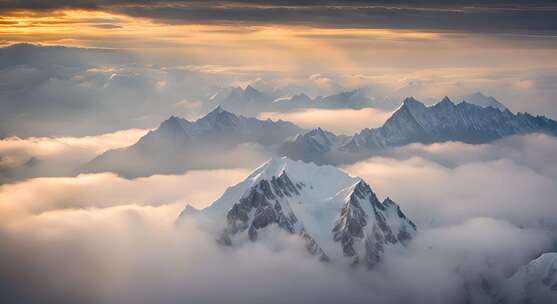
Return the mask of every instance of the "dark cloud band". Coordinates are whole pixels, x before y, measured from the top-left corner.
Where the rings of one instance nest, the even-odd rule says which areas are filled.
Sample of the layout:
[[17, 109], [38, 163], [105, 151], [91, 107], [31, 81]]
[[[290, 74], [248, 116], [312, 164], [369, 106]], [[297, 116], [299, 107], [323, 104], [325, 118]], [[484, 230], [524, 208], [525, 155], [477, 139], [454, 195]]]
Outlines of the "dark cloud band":
[[470, 32], [501, 32], [552, 33], [557, 31], [557, 6], [554, 1], [491, 1], [487, 4], [479, 1], [445, 1], [441, 3], [437, 1], [265, 1], [258, 0], [230, 1], [169, 1], [119, 0], [113, 1], [101, 0], [32, 1], [0, 1], [0, 9], [7, 11], [17, 9], [46, 10], [70, 8], [97, 9], [121, 13], [132, 16], [150, 18], [159, 22], [170, 23], [199, 24], [214, 23], [283, 24], [334, 27], [410, 29]]

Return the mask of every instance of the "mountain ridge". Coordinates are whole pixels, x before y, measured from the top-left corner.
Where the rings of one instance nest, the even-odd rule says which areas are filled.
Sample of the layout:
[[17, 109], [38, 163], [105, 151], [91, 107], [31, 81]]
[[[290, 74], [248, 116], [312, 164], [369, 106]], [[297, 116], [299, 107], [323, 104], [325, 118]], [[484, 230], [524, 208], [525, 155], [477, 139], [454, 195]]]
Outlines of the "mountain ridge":
[[107, 151], [84, 166], [80, 172], [94, 172], [113, 171], [125, 177], [145, 176], [155, 173], [181, 173], [188, 169], [212, 168], [207, 157], [216, 157], [243, 143], [256, 143], [265, 148], [267, 153], [287, 156], [293, 159], [314, 162], [318, 164], [336, 164], [349, 163], [382, 153], [391, 148], [413, 143], [427, 144], [450, 141], [457, 141], [473, 144], [483, 144], [508, 136], [539, 132], [557, 136], [557, 122], [543, 116], [534, 116], [527, 113], [512, 113], [507, 108], [481, 107], [464, 101], [455, 105], [448, 97], [433, 105], [428, 106], [409, 96], [381, 127], [373, 129], [364, 129], [352, 136], [337, 135], [318, 127], [307, 132], [303, 129], [289, 122], [281, 121], [261, 120], [232, 113], [218, 105], [206, 115], [193, 122], [173, 115], [160, 124], [159, 128], [150, 131], [135, 144], [126, 148]]
[[[319, 149], [314, 149], [309, 141], [301, 141], [309, 132], [283, 143], [280, 151], [290, 157], [307, 161], [329, 162], [334, 164], [361, 159], [390, 148], [413, 143], [420, 143], [427, 144], [450, 141], [458, 141], [471, 144], [481, 144], [490, 142], [507, 136], [534, 133], [539, 132], [557, 136], [557, 122], [543, 116], [534, 116], [527, 113], [518, 113], [514, 114], [506, 108], [502, 110], [494, 107], [482, 107], [464, 101], [455, 105], [447, 96], [434, 105], [427, 106], [410, 96], [403, 101], [401, 105], [386, 121], [381, 127], [373, 129], [366, 128], [346, 139], [340, 145], [336, 142]], [[315, 153], [307, 154], [299, 153], [299, 151], [312, 151]], [[329, 138], [335, 138], [335, 134], [329, 132]]]
[[261, 120], [234, 114], [225, 110], [220, 106], [218, 106], [209, 113], [193, 122], [173, 115], [161, 123], [157, 129], [150, 131], [133, 145], [125, 148], [110, 150], [98, 156], [83, 167], [81, 172], [98, 172], [109, 171], [117, 173], [125, 177], [134, 177], [151, 175], [157, 173], [182, 173], [187, 169], [204, 168], [204, 165], [211, 165], [211, 160], [219, 157], [221, 152], [229, 150], [243, 143], [255, 143], [264, 146], [271, 146], [299, 133], [302, 129], [292, 123], [283, 121]]
[[353, 177], [332, 166], [320, 166], [283, 157], [271, 159], [255, 170], [245, 180], [227, 189], [222, 196], [207, 208], [193, 211], [185, 208], [180, 217], [181, 221], [190, 217], [200, 217], [219, 227], [220, 232], [217, 238], [221, 244], [230, 246], [248, 241], [257, 241], [259, 235], [270, 227], [276, 227], [287, 233], [299, 236], [304, 242], [308, 251], [323, 260], [343, 262], [352, 265], [365, 265], [369, 268], [374, 267], [389, 250], [403, 250], [416, 233], [417, 229], [413, 222], [406, 217], [398, 205], [388, 198], [380, 202], [370, 186], [360, 178]]

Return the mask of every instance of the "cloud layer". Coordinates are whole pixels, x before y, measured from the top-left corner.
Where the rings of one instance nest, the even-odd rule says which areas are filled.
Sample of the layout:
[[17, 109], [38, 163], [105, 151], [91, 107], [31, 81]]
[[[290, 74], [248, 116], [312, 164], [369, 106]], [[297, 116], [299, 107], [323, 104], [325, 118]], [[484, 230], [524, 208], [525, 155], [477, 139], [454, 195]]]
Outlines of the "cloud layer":
[[400, 158], [373, 157], [367, 160], [345, 167], [348, 172], [366, 179], [380, 194], [391, 196], [395, 201], [403, 203], [410, 216], [423, 226], [435, 226], [447, 223], [457, 223], [474, 217], [489, 217], [507, 220], [519, 226], [542, 227], [551, 231], [557, 231], [557, 220], [551, 215], [557, 193], [557, 181], [556, 168], [553, 164], [553, 152], [557, 147], [557, 142], [555, 138], [543, 135], [528, 135], [507, 138], [489, 145], [471, 145], [459, 143], [449, 143], [429, 145], [408, 145], [392, 152]]
[[309, 108], [303, 110], [288, 112], [265, 112], [257, 116], [261, 119], [284, 120], [292, 122], [303, 128], [314, 128], [321, 127], [336, 134], [352, 135], [360, 131], [365, 128], [373, 128], [381, 126], [392, 113], [379, 110], [372, 108], [368, 108], [359, 110], [349, 109], [321, 109]]
[[133, 144], [149, 130], [131, 129], [93, 136], [75, 137], [32, 137], [28, 138], [10, 137], [0, 140], [0, 184], [6, 182], [41, 176], [71, 176], [76, 174], [81, 166], [107, 150], [126, 147]]
[[61, 9], [92, 9], [152, 19], [158, 22], [195, 24], [228, 23], [305, 25], [309, 26], [332, 27], [380, 28], [442, 30], [468, 32], [545, 32], [557, 30], [555, 20], [556, 8], [553, 1], [492, 1], [488, 3], [481, 1], [447, 1], [440, 3], [436, 1], [363, 1], [182, 1], [161, 0], [145, 2], [132, 0], [122, 1], [78, 1], [50, 1], [46, 3], [38, 3], [34, 1], [4, 1], [0, 7], [6, 12], [23, 9], [27, 10], [42, 11]]
[[[189, 220], [177, 226], [176, 217], [187, 202], [199, 208], [213, 201], [224, 189], [245, 177], [250, 169], [193, 171], [184, 175], [158, 176], [128, 180], [109, 174], [97, 174], [63, 178], [39, 178], [0, 187], [0, 242], [5, 256], [0, 263], [1, 299], [5, 301], [79, 302], [132, 303], [139, 301], [166, 303], [185, 302], [208, 303], [282, 302], [309, 303], [359, 303], [372, 300], [383, 303], [445, 303], [469, 300], [481, 303], [503, 298], [511, 303], [518, 299], [508, 298], [506, 278], [542, 252], [555, 250], [557, 236], [553, 209], [557, 179], [553, 170], [555, 139], [540, 134], [512, 138], [489, 145], [478, 146], [450, 143], [429, 146], [415, 145], [399, 148], [394, 158], [376, 157], [344, 169], [367, 180], [380, 197], [391, 196], [418, 225], [419, 233], [406, 252], [389, 254], [380, 267], [370, 271], [360, 271], [318, 261], [307, 254], [302, 243], [296, 238], [271, 229], [262, 241], [232, 248], [223, 248], [214, 243], [214, 237]], [[534, 148], [537, 157], [522, 153]], [[471, 155], [461, 159], [457, 155]]]
[[[555, 54], [547, 47], [535, 47], [526, 53], [511, 45], [497, 45], [497, 54], [481, 48], [467, 49], [468, 45], [483, 45], [494, 41], [461, 37], [404, 38], [400, 41], [389, 38], [392, 33], [380, 33], [353, 31], [344, 32], [310, 29], [258, 29], [241, 36], [236, 33], [215, 34], [214, 29], [196, 29], [193, 34], [196, 38], [222, 41], [222, 45], [207, 46], [208, 42], [198, 41], [193, 45], [151, 50], [130, 51], [17, 45], [0, 49], [0, 64], [3, 86], [0, 92], [0, 136], [38, 137], [43, 136], [79, 136], [99, 134], [132, 128], [153, 128], [171, 115], [183, 116], [190, 119], [197, 117], [207, 110], [207, 100], [222, 87], [252, 84], [256, 87], [290, 96], [299, 93], [307, 93], [313, 96], [333, 94], [359, 88], [366, 88], [370, 98], [384, 101], [389, 108], [396, 108], [404, 97], [413, 96], [427, 103], [437, 102], [446, 95], [457, 99], [476, 90], [494, 96], [513, 111], [523, 111], [555, 117], [555, 81], [557, 73], [550, 60]], [[339, 112], [344, 117], [350, 118], [347, 129], [320, 117], [331, 113], [306, 110], [301, 113], [289, 114], [284, 117], [302, 122], [318, 117], [320, 121], [344, 132], [351, 132], [360, 127], [371, 127], [379, 122], [383, 116], [373, 115], [374, 119], [366, 125], [363, 118], [365, 112]], [[231, 39], [236, 45], [232, 48], [263, 41], [252, 49], [253, 54], [242, 53], [224, 58], [218, 53], [225, 49]], [[178, 55], [196, 50], [215, 59], [209, 64], [204, 57]], [[290, 49], [283, 48], [282, 44], [293, 39], [299, 41]], [[392, 52], [392, 48], [413, 51], [411, 61], [405, 51]], [[371, 48], [378, 49], [371, 59], [365, 50]], [[424, 49], [422, 44], [426, 42], [439, 47]], [[474, 63], [468, 60], [470, 52], [476, 54]], [[285, 51], [266, 58], [259, 55]], [[313, 50], [317, 47], [323, 49], [318, 55]], [[256, 65], [252, 60], [256, 57], [261, 59]], [[355, 38], [359, 47], [351, 46]], [[348, 39], [335, 39], [340, 35]], [[313, 64], [323, 60], [325, 64]]]

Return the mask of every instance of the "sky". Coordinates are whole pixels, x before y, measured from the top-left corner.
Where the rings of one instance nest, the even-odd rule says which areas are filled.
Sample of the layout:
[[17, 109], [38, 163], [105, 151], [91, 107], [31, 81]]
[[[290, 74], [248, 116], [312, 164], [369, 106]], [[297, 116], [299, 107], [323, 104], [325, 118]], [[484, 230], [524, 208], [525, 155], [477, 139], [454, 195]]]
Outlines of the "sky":
[[481, 290], [484, 278], [506, 278], [535, 257], [557, 249], [557, 224], [554, 201], [557, 196], [557, 139], [541, 134], [513, 136], [481, 145], [458, 143], [415, 144], [394, 148], [387, 153], [340, 167], [343, 171], [366, 180], [381, 199], [391, 197], [418, 226], [418, 235], [405, 253], [386, 258], [382, 267], [366, 272], [321, 263], [308, 256], [301, 241], [278, 230], [272, 242], [256, 242], [223, 251], [196, 223], [177, 224], [177, 216], [187, 204], [202, 209], [216, 200], [227, 188], [239, 182], [271, 156], [267, 150], [250, 142], [225, 152], [214, 167], [173, 174], [127, 179], [112, 173], [78, 174], [76, 169], [107, 150], [128, 147], [173, 114], [193, 120], [207, 113], [206, 102], [223, 88], [251, 86], [282, 98], [303, 92], [313, 98], [361, 88], [372, 98], [390, 104], [390, 109], [301, 109], [297, 111], [259, 113], [258, 119], [286, 119], [306, 128], [321, 127], [346, 136], [365, 128], [380, 126], [407, 95], [431, 105], [446, 96], [456, 101], [476, 91], [495, 98], [513, 111], [557, 118], [557, 2], [545, 0], [515, 1], [404, 1], [281, 1], [53, 0], [0, 0], [0, 249], [0, 302], [191, 303], [301, 302], [306, 303], [457, 303], [474, 296], [468, 290]]
[[[0, 1], [0, 64], [2, 68], [0, 102], [4, 108], [0, 136], [86, 136], [133, 128], [152, 128], [172, 114], [194, 118], [204, 113], [201, 104], [220, 88], [251, 84], [260, 89], [282, 89], [286, 95], [304, 92], [310, 96], [325, 95], [363, 87], [369, 88], [373, 97], [387, 99], [395, 107], [405, 96], [414, 96], [427, 103], [437, 102], [446, 95], [457, 99], [477, 91], [496, 98], [512, 110], [557, 117], [554, 97], [557, 74], [556, 50], [557, 6], [551, 1], [443, 1], [231, 1]], [[382, 116], [373, 116], [372, 121], [382, 120]]]

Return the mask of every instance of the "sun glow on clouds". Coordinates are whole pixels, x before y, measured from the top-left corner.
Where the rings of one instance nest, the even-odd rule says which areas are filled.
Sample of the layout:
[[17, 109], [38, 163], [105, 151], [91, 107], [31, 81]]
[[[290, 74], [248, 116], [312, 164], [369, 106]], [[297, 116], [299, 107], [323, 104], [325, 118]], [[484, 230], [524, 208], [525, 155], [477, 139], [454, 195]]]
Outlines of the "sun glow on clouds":
[[186, 204], [199, 208], [206, 207], [220, 196], [228, 186], [236, 183], [249, 174], [249, 169], [224, 169], [220, 170], [194, 170], [182, 175], [158, 175], [130, 180], [119, 177], [111, 173], [89, 174], [83, 174], [76, 177], [58, 177], [36, 178], [13, 184], [0, 185], [0, 220], [5, 221], [21, 213], [36, 214], [52, 211], [70, 209], [106, 208], [125, 205], [150, 206], [172, 205], [177, 204], [175, 217]]
[[351, 135], [360, 131], [365, 128], [373, 128], [381, 126], [392, 113], [370, 108], [361, 109], [357, 110], [353, 109], [322, 109], [310, 108], [292, 112], [266, 112], [259, 115], [260, 119], [284, 120], [292, 122], [304, 128], [314, 128], [321, 127], [329, 131], [340, 134]]
[[70, 46], [88, 46], [84, 41], [95, 39], [99, 39], [106, 34], [99, 30], [103, 28], [107, 29], [109, 24], [115, 26], [120, 22], [125, 21], [126, 17], [111, 14], [98, 11], [66, 10], [41, 13], [26, 11], [17, 11], [1, 17], [0, 34], [5, 40], [12, 43], [23, 42], [32, 42], [44, 44], [62, 44]]
[[289, 42], [292, 46], [303, 41], [349, 36], [353, 38], [400, 39], [440, 39], [439, 33], [416, 31], [380, 29], [320, 28], [305, 26], [240, 24], [236, 25], [198, 24], [163, 24], [143, 18], [137, 18], [108, 12], [89, 10], [61, 10], [57, 11], [40, 13], [27, 11], [18, 11], [2, 16], [0, 20], [0, 35], [10, 38], [22, 36], [35, 42], [47, 44], [56, 42], [60, 39], [68, 41], [73, 41], [73, 45], [86, 47], [97, 46], [104, 40], [107, 44], [114, 37], [129, 39], [136, 37], [137, 41], [145, 41], [144, 46], [153, 47], [145, 38], [159, 38], [159, 42], [165, 42], [169, 45], [190, 45], [191, 39], [185, 42], [184, 38], [193, 38], [194, 42], [215, 42], [214, 38], [218, 37], [223, 42], [235, 42], [240, 43], [252, 40], [274, 41], [280, 43]]
[[[427, 69], [487, 69], [489, 73], [498, 68], [554, 68], [555, 49], [544, 44], [553, 45], [553, 40], [544, 39], [543, 44], [524, 49], [524, 45], [517, 45], [512, 39], [474, 34], [455, 33], [444, 31], [409, 30], [378, 28], [338, 28], [316, 24], [311, 25], [297, 25], [268, 22], [206, 23], [190, 23], [186, 20], [161, 20], [129, 16], [118, 11], [84, 10], [56, 10], [39, 12], [21, 11], [9, 12], [0, 18], [0, 40], [4, 44], [27, 42], [50, 45], [124, 49], [140, 54], [142, 58], [156, 65], [181, 65], [206, 67], [214, 73], [248, 72], [251, 79], [264, 78], [270, 74], [290, 77], [317, 73], [391, 76], [396, 72], [410, 78], [416, 71]], [[490, 85], [489, 78], [481, 78], [483, 86]], [[399, 93], [407, 95], [412, 88], [405, 88]], [[456, 83], [467, 82], [468, 78], [458, 78]], [[396, 86], [396, 82], [389, 82], [387, 86]], [[416, 82], [417, 87], [426, 84]], [[475, 91], [483, 88], [475, 85]]]
[[20, 165], [31, 157], [33, 157], [43, 160], [55, 160], [69, 162], [79, 162], [87, 161], [100, 154], [110, 149], [122, 148], [133, 144], [141, 137], [146, 134], [148, 130], [138, 129], [130, 129], [93, 136], [75, 137], [34, 137], [26, 138], [10, 137], [0, 140], [0, 166], [10, 167]]
[[[342, 66], [346, 68], [356, 68], [357, 64], [346, 51], [346, 45], [385, 41], [414, 40], [426, 41], [440, 38], [439, 34], [430, 32], [381, 29], [320, 28], [316, 27], [273, 24], [236, 24], [232, 25], [212, 24], [176, 24], [160, 23], [144, 18], [139, 18], [100, 11], [86, 10], [62, 10], [50, 12], [40, 13], [24, 11], [15, 12], [2, 17], [0, 27], [0, 38], [7, 44], [22, 42], [28, 42], [54, 45], [58, 44], [70, 46], [132, 49], [168, 55], [187, 55], [190, 60], [212, 64], [264, 64], [268, 69], [295, 70], [310, 66], [322, 66], [324, 62], [328, 65]], [[206, 58], [211, 58], [211, 62], [207, 62]]]

